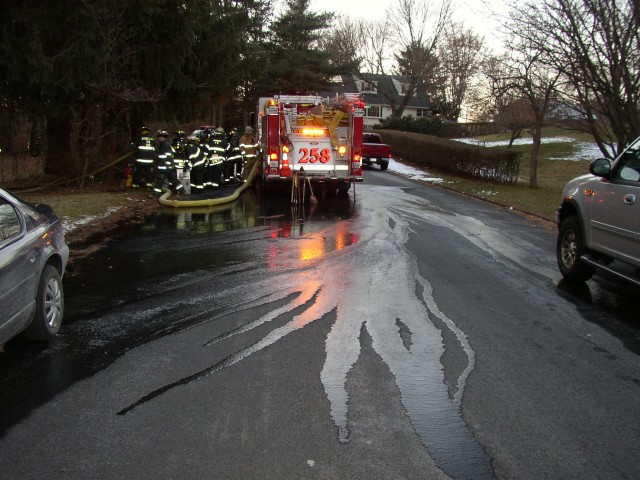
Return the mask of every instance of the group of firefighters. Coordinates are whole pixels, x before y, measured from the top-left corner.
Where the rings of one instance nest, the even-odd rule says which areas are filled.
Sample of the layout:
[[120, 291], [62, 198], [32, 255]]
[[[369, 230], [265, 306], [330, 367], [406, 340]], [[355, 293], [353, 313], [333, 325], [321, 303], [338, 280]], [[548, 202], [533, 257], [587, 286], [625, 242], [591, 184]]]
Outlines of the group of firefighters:
[[213, 129], [207, 128], [196, 134], [187, 137], [184, 131], [178, 130], [173, 140], [169, 141], [169, 133], [165, 130], [158, 130], [154, 138], [147, 127], [143, 126], [132, 145], [135, 150], [135, 160], [132, 185], [134, 188], [145, 187], [157, 193], [161, 193], [166, 184], [174, 193], [181, 194], [184, 190], [182, 179], [189, 173], [191, 193], [198, 193], [234, 182], [245, 182], [258, 156], [258, 144], [253, 134], [253, 128], [249, 126], [245, 128], [244, 134], [239, 138], [235, 128], [227, 135], [222, 127]]

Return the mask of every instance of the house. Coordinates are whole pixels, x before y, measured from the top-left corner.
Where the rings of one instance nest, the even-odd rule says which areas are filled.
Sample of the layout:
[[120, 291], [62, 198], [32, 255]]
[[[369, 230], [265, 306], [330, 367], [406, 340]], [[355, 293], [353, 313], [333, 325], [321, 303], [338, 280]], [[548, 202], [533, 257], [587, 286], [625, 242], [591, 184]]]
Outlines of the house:
[[[391, 99], [397, 107], [401, 104], [409, 84], [409, 78], [401, 75], [386, 75], [362, 73], [351, 75], [340, 75], [333, 78], [334, 87], [329, 92], [323, 92], [322, 96], [332, 97], [344, 93], [359, 93], [366, 106], [365, 126], [371, 127], [392, 115]], [[417, 118], [430, 115], [431, 104], [423, 88], [419, 86], [418, 90], [409, 101], [402, 115]]]

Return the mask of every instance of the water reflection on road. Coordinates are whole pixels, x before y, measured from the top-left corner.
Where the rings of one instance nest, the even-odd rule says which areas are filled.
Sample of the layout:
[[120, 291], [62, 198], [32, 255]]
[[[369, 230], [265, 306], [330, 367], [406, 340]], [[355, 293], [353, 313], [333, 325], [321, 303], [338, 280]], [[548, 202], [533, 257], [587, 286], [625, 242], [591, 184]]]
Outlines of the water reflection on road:
[[143, 231], [186, 231], [192, 234], [235, 232], [234, 236], [238, 239], [246, 240], [247, 236], [257, 236], [273, 240], [280, 239], [296, 239], [295, 244], [284, 242], [271, 242], [267, 244], [267, 267], [272, 268], [292, 266], [292, 262], [318, 259], [334, 250], [339, 250], [358, 242], [358, 233], [351, 231], [350, 223], [343, 221], [353, 217], [356, 213], [356, 205], [349, 196], [327, 196], [318, 204], [314, 205], [308, 202], [301, 205], [292, 205], [286, 197], [282, 195], [258, 201], [255, 192], [248, 192], [237, 201], [227, 205], [198, 208], [164, 208], [143, 227]]
[[[230, 236], [243, 239], [243, 251], [249, 237], [257, 234], [261, 239], [256, 257], [244, 262], [265, 266], [270, 272], [268, 278], [257, 276], [254, 269], [236, 279], [242, 284], [243, 306], [229, 306], [226, 313], [245, 311], [249, 321], [243, 326], [207, 342], [208, 346], [272, 325], [262, 338], [205, 369], [175, 380], [132, 401], [120, 414], [126, 415], [172, 390], [202, 379], [236, 364], [333, 312], [337, 317], [325, 342], [326, 357], [320, 378], [331, 407], [331, 415], [340, 444], [350, 442], [347, 377], [361, 354], [360, 336], [364, 328], [371, 337], [374, 349], [387, 365], [395, 378], [404, 406], [419, 438], [445, 473], [463, 479], [472, 471], [476, 478], [493, 478], [489, 457], [474, 438], [461, 416], [461, 400], [467, 377], [474, 364], [474, 355], [463, 333], [437, 306], [429, 281], [419, 274], [415, 257], [407, 248], [412, 223], [418, 221], [432, 222], [475, 239], [467, 230], [464, 221], [392, 188], [368, 187], [360, 197], [361, 205], [351, 201], [351, 197], [323, 199], [316, 209], [311, 206], [293, 208], [289, 205], [236, 206], [233, 212], [209, 212], [208, 228], [218, 228], [224, 233], [216, 237], [217, 246]], [[451, 398], [445, 381], [441, 359], [445, 349], [442, 333], [429, 316], [436, 316], [454, 335], [466, 354], [468, 365], [456, 380], [456, 394]], [[166, 225], [166, 216], [171, 218], [171, 224], [190, 232], [204, 229], [195, 222], [192, 213], [163, 211], [154, 226]], [[246, 222], [247, 227], [239, 231], [224, 230], [238, 222]], [[229, 286], [222, 297], [234, 296], [234, 288]], [[209, 313], [202, 321], [212, 321], [217, 317]], [[393, 285], [393, 295], [380, 295]], [[268, 312], [252, 316], [253, 308]], [[411, 337], [410, 348], [406, 342], [406, 336]]]
[[[65, 324], [60, 334], [41, 351], [42, 346], [16, 338], [4, 348], [2, 382], [14, 384], [17, 375], [22, 378], [21, 388], [4, 390], [0, 396], [5, 413], [0, 422], [0, 432], [29, 413], [32, 408], [63, 391], [72, 384], [105, 368], [125, 352], [152, 340], [187, 328], [201, 320], [197, 308], [212, 316], [233, 309], [224, 293], [210, 300], [212, 289], [236, 288], [242, 290], [242, 274], [254, 279], [256, 273], [318, 260], [321, 256], [356, 243], [359, 235], [352, 231], [350, 221], [358, 212], [350, 196], [327, 197], [317, 206], [306, 204], [293, 208], [285, 195], [271, 199], [259, 199], [254, 191], [246, 191], [236, 202], [214, 207], [181, 209], [161, 207], [142, 225], [128, 225], [115, 234], [108, 247], [76, 262], [73, 274], [65, 275]], [[26, 378], [21, 373], [32, 363], [30, 355], [51, 359]], [[184, 302], [197, 298], [193, 306], [185, 307]]]
[[[352, 231], [348, 220], [357, 214], [357, 207], [349, 196], [329, 196], [316, 206], [308, 204], [293, 207], [285, 196], [259, 200], [254, 191], [247, 191], [235, 202], [218, 206], [195, 208], [180, 208], [162, 207], [140, 227], [129, 227], [121, 232], [106, 250], [97, 253], [77, 265], [75, 275], [67, 279], [69, 294], [77, 293], [81, 296], [88, 291], [99, 291], [101, 287], [120, 288], [120, 295], [127, 295], [123, 291], [127, 285], [135, 284], [136, 288], [162, 276], [174, 276], [199, 270], [228, 267], [241, 264], [254, 269], [292, 266], [293, 262], [311, 260], [335, 250], [339, 250], [358, 241], [358, 234]], [[296, 242], [276, 241], [290, 239]], [[267, 242], [259, 246], [254, 242]]]
[[301, 205], [292, 205], [284, 194], [270, 198], [259, 198], [254, 191], [248, 190], [236, 201], [228, 204], [206, 207], [178, 208], [164, 207], [144, 225], [143, 231], [163, 231], [170, 230], [187, 231], [193, 234], [202, 234], [263, 227], [269, 227], [271, 237], [300, 237], [320, 231], [337, 221], [351, 218], [356, 209], [356, 205], [349, 196], [327, 196], [318, 205], [313, 205], [308, 202]]

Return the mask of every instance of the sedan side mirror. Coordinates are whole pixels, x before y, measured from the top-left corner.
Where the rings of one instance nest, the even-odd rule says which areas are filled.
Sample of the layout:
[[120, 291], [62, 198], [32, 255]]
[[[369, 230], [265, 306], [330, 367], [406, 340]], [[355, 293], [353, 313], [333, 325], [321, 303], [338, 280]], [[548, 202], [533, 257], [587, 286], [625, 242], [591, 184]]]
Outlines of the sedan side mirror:
[[592, 161], [589, 167], [589, 172], [594, 175], [600, 177], [608, 177], [611, 171], [611, 167], [612, 165], [610, 160], [605, 158], [599, 158], [593, 161]]

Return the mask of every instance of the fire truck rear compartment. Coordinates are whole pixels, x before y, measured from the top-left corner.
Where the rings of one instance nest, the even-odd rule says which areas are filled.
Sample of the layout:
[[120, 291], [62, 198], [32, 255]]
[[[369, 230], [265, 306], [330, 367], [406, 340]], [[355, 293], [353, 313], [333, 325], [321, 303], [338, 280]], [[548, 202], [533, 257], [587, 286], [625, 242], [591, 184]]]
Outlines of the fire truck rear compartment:
[[363, 105], [347, 98], [335, 106], [330, 106], [318, 97], [277, 96], [272, 99], [266, 98], [259, 101], [259, 109], [264, 119], [262, 123], [262, 132], [264, 159], [263, 181], [269, 184], [290, 184], [294, 175], [299, 175], [303, 170], [305, 176], [313, 183], [344, 191], [349, 189], [350, 183], [362, 181], [359, 157], [361, 145]]

